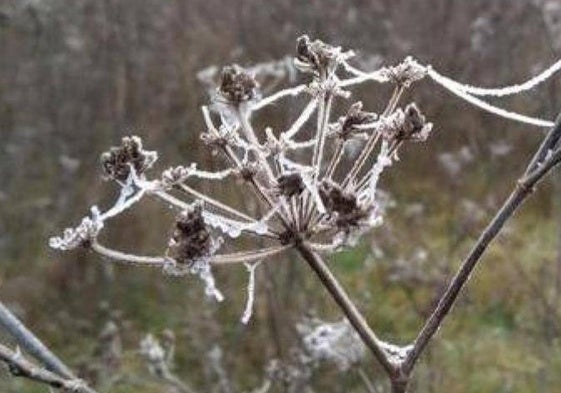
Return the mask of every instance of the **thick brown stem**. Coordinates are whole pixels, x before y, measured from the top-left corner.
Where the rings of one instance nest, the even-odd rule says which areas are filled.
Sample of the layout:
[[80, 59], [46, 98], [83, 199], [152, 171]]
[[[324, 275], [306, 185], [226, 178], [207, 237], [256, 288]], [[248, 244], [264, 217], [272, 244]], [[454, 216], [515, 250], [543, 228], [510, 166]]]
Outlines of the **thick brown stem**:
[[296, 247], [304, 259], [314, 271], [324, 286], [329, 292], [344, 313], [351, 324], [355, 329], [365, 344], [370, 350], [390, 377], [397, 375], [399, 369], [389, 359], [386, 353], [381, 346], [381, 342], [372, 330], [363, 316], [350, 299], [348, 295], [322, 259], [318, 254], [312, 251], [306, 243], [298, 243]]

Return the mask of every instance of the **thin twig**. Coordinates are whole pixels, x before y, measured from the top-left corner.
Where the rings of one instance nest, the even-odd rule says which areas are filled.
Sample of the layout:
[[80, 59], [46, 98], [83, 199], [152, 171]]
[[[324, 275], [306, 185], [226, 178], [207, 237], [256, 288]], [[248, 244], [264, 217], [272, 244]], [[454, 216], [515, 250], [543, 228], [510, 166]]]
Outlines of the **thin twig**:
[[[403, 365], [403, 372], [409, 374], [426, 346], [436, 333], [455, 302], [460, 292], [469, 279], [472, 272], [490, 243], [494, 240], [508, 219], [510, 219], [518, 208], [532, 192], [535, 186], [561, 159], [561, 148], [546, 156], [551, 147], [549, 143], [542, 143], [536, 154], [529, 164], [524, 177], [518, 182], [516, 187], [492, 220], [482, 233], [451, 282], [432, 313], [427, 320], [416, 339], [413, 348], [409, 353]], [[550, 140], [561, 132], [561, 117], [558, 117], [557, 123], [551, 130], [545, 140]], [[547, 157], [544, 162], [540, 164], [540, 157]]]
[[46, 369], [42, 368], [27, 360], [23, 356], [19, 351], [14, 351], [5, 346], [0, 343], [0, 360], [7, 364], [12, 375], [18, 377], [22, 377], [45, 384], [53, 388], [70, 392], [83, 393], [96, 393], [96, 391], [86, 385], [83, 381], [76, 378], [66, 378], [59, 375]]

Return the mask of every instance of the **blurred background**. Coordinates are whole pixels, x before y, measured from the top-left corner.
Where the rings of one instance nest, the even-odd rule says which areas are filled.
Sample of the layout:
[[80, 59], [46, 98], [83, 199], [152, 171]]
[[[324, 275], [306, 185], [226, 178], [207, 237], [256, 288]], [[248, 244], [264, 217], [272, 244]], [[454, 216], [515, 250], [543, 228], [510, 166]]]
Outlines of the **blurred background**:
[[[199, 107], [208, 102], [207, 88], [196, 75], [206, 67], [234, 63], [246, 66], [293, 56], [296, 38], [302, 34], [356, 50], [363, 69], [395, 64], [410, 54], [456, 80], [484, 86], [506, 85], [522, 81], [546, 68], [561, 55], [561, 0], [411, 0], [278, 0], [266, 2], [255, 0], [0, 0], [0, 298], [67, 363], [106, 392], [173, 392], [150, 378], [137, 352], [139, 340], [148, 332], [164, 339], [175, 332], [175, 373], [197, 392], [246, 393], [262, 384], [274, 362], [299, 371], [293, 353], [301, 345], [296, 326], [306, 316], [335, 322], [342, 316], [306, 265], [296, 257], [271, 260], [258, 270], [256, 311], [248, 327], [238, 322], [245, 303], [247, 273], [242, 266], [216, 270], [217, 281], [227, 300], [220, 304], [206, 299], [196, 277], [171, 278], [158, 271], [109, 266], [84, 250], [61, 254], [48, 249], [47, 239], [84, 217], [92, 203], [107, 206], [115, 195], [115, 187], [100, 177], [99, 154], [128, 134], [141, 135], [148, 149], [160, 152], [157, 170], [197, 160], [210, 169], [216, 166], [198, 136], [204, 129]], [[356, 249], [335, 255], [331, 266], [383, 339], [404, 344], [413, 339], [448, 279], [517, 179], [544, 131], [481, 112], [426, 80], [416, 84], [403, 102], [415, 100], [436, 127], [427, 144], [408, 147], [382, 182], [390, 201], [385, 225], [370, 234]], [[556, 171], [521, 210], [491, 248], [417, 370], [412, 387], [413, 392], [561, 392], [561, 177]], [[105, 236], [118, 248], [151, 255], [163, 252], [173, 215], [149, 201], [118, 218]], [[369, 355], [344, 372], [328, 362], [302, 373], [301, 392], [367, 392], [366, 373], [374, 392], [385, 392], [384, 376]], [[561, 108], [560, 78], [556, 76], [529, 93], [495, 103], [524, 114], [552, 119]], [[377, 112], [390, 92], [385, 86], [369, 83], [352, 93]], [[44, 392], [47, 388], [0, 373], [1, 392]], [[261, 118], [264, 124], [288, 122], [301, 107], [280, 108]], [[277, 87], [296, 84], [289, 66], [282, 66]], [[241, 200], [238, 188], [212, 190], [224, 200]], [[272, 391], [295, 391], [293, 380], [274, 384]]]

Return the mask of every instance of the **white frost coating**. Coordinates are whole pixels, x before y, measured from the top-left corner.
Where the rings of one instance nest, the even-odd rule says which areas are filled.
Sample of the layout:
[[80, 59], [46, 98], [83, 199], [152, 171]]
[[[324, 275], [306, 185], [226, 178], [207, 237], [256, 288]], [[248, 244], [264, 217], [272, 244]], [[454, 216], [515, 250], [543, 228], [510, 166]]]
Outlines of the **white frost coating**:
[[258, 110], [273, 103], [274, 102], [284, 97], [289, 96], [295, 96], [300, 94], [306, 91], [307, 87], [306, 85], [299, 85], [292, 88], [285, 89], [271, 95], [262, 99], [251, 106], [250, 110]]
[[164, 272], [170, 275], [177, 276], [181, 276], [190, 273], [199, 277], [203, 282], [205, 286], [205, 295], [209, 297], [214, 298], [219, 302], [223, 302], [224, 298], [223, 294], [217, 289], [214, 277], [212, 273], [210, 261], [212, 257], [224, 242], [222, 238], [213, 239], [213, 241], [209, 254], [191, 261], [188, 265], [178, 264], [174, 259], [166, 258], [163, 268]]
[[259, 235], [267, 234], [269, 230], [267, 223], [280, 207], [277, 205], [268, 211], [262, 218], [257, 221], [247, 223], [228, 218], [205, 210], [202, 213], [206, 223], [212, 227], [220, 230], [232, 238], [236, 238], [240, 236], [243, 231], [252, 232]]
[[311, 194], [318, 211], [321, 214], [325, 214], [326, 210], [322, 200], [319, 193], [316, 181], [313, 177], [307, 174], [302, 174], [301, 178], [306, 188]]
[[[242, 222], [229, 218], [204, 210], [202, 213], [206, 223], [210, 226], [221, 231], [227, 235], [233, 238], [239, 237], [243, 231], [251, 232], [259, 235], [263, 235], [269, 233], [269, 229], [266, 223], [274, 214], [278, 210], [278, 206], [275, 206], [259, 220], [250, 223]], [[155, 191], [152, 193], [175, 207], [183, 210], [189, 208], [189, 204], [163, 191]]]
[[245, 308], [243, 312], [242, 316], [240, 320], [245, 326], [249, 322], [252, 316], [253, 312], [253, 308], [255, 296], [255, 269], [259, 266], [261, 262], [260, 261], [253, 264], [245, 263], [244, 264], [249, 274], [247, 289], [247, 298]]
[[307, 105], [297, 119], [287, 131], [281, 134], [281, 139], [291, 140], [298, 132], [314, 112], [317, 106], [317, 98], [314, 97]]
[[555, 124], [551, 121], [530, 117], [513, 112], [494, 106], [471, 95], [448, 84], [447, 81], [442, 79], [439, 74], [430, 73], [431, 78], [436, 82], [454, 94], [476, 106], [482, 109], [499, 116], [524, 123], [548, 128], [553, 126]]
[[397, 365], [404, 361], [408, 354], [413, 348], [413, 345], [404, 346], [400, 346], [386, 342], [380, 341], [379, 344], [384, 351], [388, 356], [390, 362]]
[[316, 142], [316, 139], [312, 139], [310, 140], [304, 141], [298, 142], [300, 141], [288, 141], [287, 140], [286, 145], [290, 150], [294, 150], [303, 149], [315, 146]]
[[52, 237], [49, 240], [49, 246], [54, 249], [63, 250], [69, 250], [77, 248], [81, 246], [86, 242], [90, 241], [95, 238], [103, 227], [103, 222], [100, 218], [100, 213], [96, 205], [91, 208], [91, 217], [87, 217], [83, 218], [80, 224], [75, 228], [66, 228], [64, 231], [62, 236]]
[[380, 176], [384, 169], [392, 164], [392, 160], [389, 156], [389, 147], [387, 141], [384, 140], [381, 145], [381, 149], [376, 162], [373, 166], [370, 172], [369, 189], [369, 195], [372, 200], [374, 200]]
[[561, 60], [558, 60], [540, 74], [525, 82], [520, 84], [498, 88], [483, 88], [457, 82], [439, 73], [430, 67], [427, 67], [429, 76], [436, 80], [440, 84], [444, 83], [453, 89], [459, 90], [472, 95], [481, 96], [491, 96], [500, 97], [517, 94], [531, 89], [544, 82], [561, 69]]
[[152, 187], [152, 183], [146, 181], [144, 177], [139, 177], [136, 172], [136, 171], [132, 165], [130, 165], [130, 171], [125, 184], [120, 183], [122, 187], [118, 198], [114, 205], [99, 217], [102, 222], [121, 213], [142, 199], [146, 191]]
[[339, 87], [345, 87], [354, 85], [362, 83], [366, 81], [371, 80], [381, 83], [385, 83], [389, 81], [384, 74], [382, 69], [372, 72], [368, 73], [364, 72], [358, 70], [353, 67], [356, 72], [352, 72], [358, 77], [341, 80], [338, 84]]
[[179, 186], [182, 190], [203, 201], [204, 202], [209, 204], [219, 209], [221, 209], [244, 220], [251, 222], [255, 222], [256, 220], [242, 212], [239, 211], [196, 190], [184, 184], [180, 184]]
[[216, 172], [207, 171], [198, 169], [196, 163], [193, 163], [186, 167], [184, 166], [170, 167], [162, 173], [162, 181], [163, 185], [168, 187], [182, 182], [191, 177], [194, 177], [206, 180], [223, 180], [233, 173], [233, 169], [227, 169]]

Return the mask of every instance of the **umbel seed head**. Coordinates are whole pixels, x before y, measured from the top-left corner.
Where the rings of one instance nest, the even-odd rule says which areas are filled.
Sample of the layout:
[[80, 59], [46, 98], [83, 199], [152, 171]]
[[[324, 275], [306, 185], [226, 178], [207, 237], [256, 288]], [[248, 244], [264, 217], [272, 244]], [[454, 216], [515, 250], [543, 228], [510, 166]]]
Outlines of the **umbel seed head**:
[[190, 208], [183, 211], [177, 218], [175, 224], [175, 229], [169, 242], [167, 255], [179, 264], [190, 265], [197, 259], [210, 255], [212, 246], [212, 239], [210, 233], [202, 215], [203, 209], [202, 203], [195, 203]]

